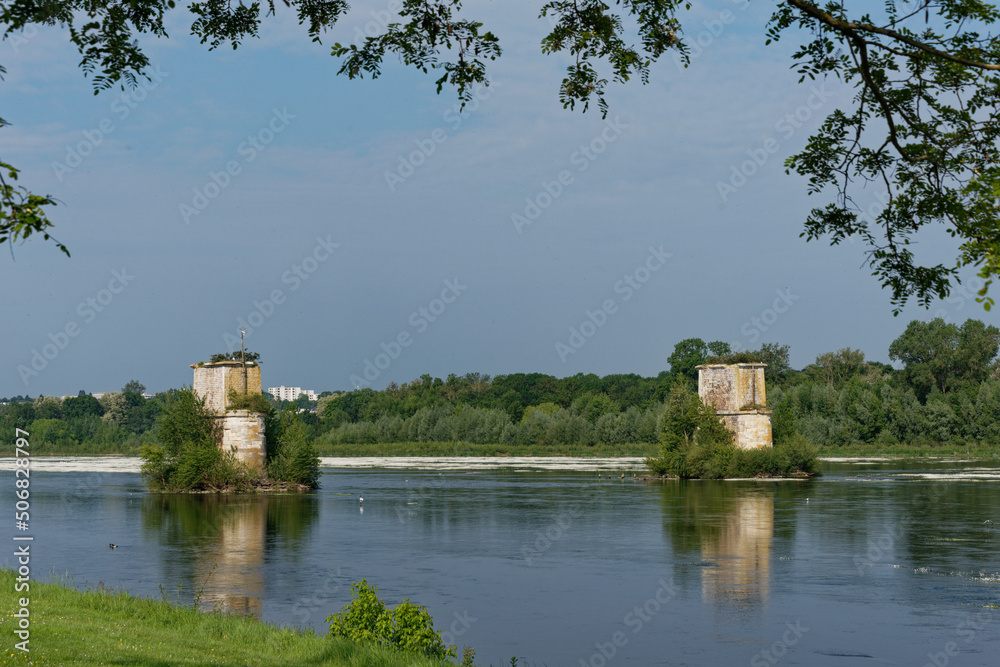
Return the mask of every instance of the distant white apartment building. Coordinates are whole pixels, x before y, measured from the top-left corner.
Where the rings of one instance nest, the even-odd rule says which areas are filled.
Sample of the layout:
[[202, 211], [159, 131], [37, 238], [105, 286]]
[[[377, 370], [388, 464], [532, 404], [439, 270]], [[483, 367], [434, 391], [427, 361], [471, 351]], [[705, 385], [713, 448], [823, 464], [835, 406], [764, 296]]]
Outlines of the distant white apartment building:
[[267, 388], [268, 393], [279, 400], [290, 401], [296, 401], [301, 394], [305, 394], [310, 401], [314, 401], [318, 400], [318, 396], [315, 391], [296, 387], [288, 387], [283, 386]]

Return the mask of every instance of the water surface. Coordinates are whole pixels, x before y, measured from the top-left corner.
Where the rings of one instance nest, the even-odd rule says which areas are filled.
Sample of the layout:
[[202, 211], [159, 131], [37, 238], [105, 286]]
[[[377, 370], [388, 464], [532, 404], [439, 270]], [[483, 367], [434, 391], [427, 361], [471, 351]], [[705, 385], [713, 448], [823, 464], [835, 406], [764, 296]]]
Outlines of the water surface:
[[901, 664], [998, 665], [1000, 652], [1000, 467], [969, 461], [841, 461], [824, 463], [824, 476], [808, 481], [643, 483], [630, 476], [635, 464], [616, 463], [600, 471], [540, 470], [519, 464], [499, 469], [327, 468], [316, 494], [261, 497], [145, 494], [138, 474], [98, 460], [69, 470], [35, 470], [32, 475], [34, 573], [68, 576], [79, 586], [103, 584], [257, 616], [271, 622], [327, 629], [325, 618], [349, 601], [349, 583], [366, 578], [390, 605], [406, 598], [428, 607], [449, 643], [474, 645], [480, 664], [507, 662], [513, 655], [546, 665], [808, 665]]

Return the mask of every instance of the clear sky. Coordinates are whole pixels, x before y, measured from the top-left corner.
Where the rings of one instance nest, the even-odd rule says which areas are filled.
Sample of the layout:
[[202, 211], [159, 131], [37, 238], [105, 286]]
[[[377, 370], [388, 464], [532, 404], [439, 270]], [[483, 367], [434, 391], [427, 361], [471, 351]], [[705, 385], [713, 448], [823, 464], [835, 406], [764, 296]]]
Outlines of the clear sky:
[[[542, 55], [538, 44], [548, 25], [531, 2], [470, 2], [467, 9], [497, 34], [506, 53], [492, 67], [492, 84], [461, 114], [453, 91], [435, 92], [434, 79], [389, 60], [380, 79], [352, 81], [341, 75], [329, 47], [384, 25], [388, 1], [357, 2], [321, 45], [313, 44], [282, 2], [257, 39], [211, 52], [188, 34], [190, 17], [176, 11], [168, 20], [169, 40], [145, 40], [153, 79], [136, 90], [93, 92], [63, 31], [48, 28], [0, 44], [0, 62], [7, 67], [0, 113], [12, 126], [0, 130], [0, 156], [23, 169], [20, 183], [63, 202], [52, 211], [56, 237], [72, 251], [71, 259], [40, 239], [4, 251], [0, 396], [111, 391], [136, 378], [154, 392], [192, 383], [191, 364], [230, 348], [245, 327], [248, 347], [261, 354], [264, 384], [335, 390], [408, 382], [422, 374], [543, 372], [561, 377], [581, 372], [658, 374], [677, 341], [694, 336], [752, 350], [765, 341], [789, 344], [792, 366], [802, 368], [823, 351], [860, 347], [870, 359], [887, 361], [887, 348], [911, 319], [997, 320], [973, 301], [975, 279], [928, 311], [912, 305], [894, 319], [889, 297], [865, 267], [861, 243], [832, 247], [798, 238], [808, 210], [827, 201], [807, 194], [803, 179], [785, 174], [783, 162], [851, 91], [839, 81], [799, 84], [789, 61], [793, 40], [764, 47], [768, 3], [705, 2], [682, 15], [694, 57], [686, 70], [670, 54], [653, 68], [648, 86], [636, 81], [610, 87], [608, 117], [563, 109], [557, 95], [567, 58]], [[918, 256], [955, 258], [954, 241], [934, 233], [922, 238]], [[872, 188], [856, 198], [877, 212], [879, 192]]]

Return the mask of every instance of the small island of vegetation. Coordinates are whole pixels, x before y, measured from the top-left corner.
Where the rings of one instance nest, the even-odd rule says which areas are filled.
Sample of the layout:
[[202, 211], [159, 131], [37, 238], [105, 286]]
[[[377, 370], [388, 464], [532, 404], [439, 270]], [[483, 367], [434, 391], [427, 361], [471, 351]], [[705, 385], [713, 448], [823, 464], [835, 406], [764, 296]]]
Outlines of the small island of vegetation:
[[745, 449], [738, 448], [734, 441], [734, 434], [721, 422], [714, 409], [705, 403], [684, 382], [677, 382], [670, 391], [661, 430], [659, 456], [646, 458], [646, 463], [653, 475], [686, 478], [714, 479], [764, 477], [805, 477], [817, 474], [816, 460], [817, 449], [798, 433], [788, 411], [783, 410], [775, 414], [772, 423], [774, 446]]
[[[260, 393], [246, 391], [246, 367], [256, 364], [259, 355], [241, 352], [235, 361], [232, 355], [214, 355], [209, 363], [238, 362], [244, 373], [243, 391], [230, 389], [225, 405], [225, 414], [221, 416], [207, 407], [206, 400], [190, 387], [171, 393], [155, 424], [155, 444], [144, 445], [141, 451], [143, 477], [150, 491], [177, 492], [229, 492], [307, 490], [318, 487], [319, 463], [309, 433], [299, 419], [296, 408], [291, 406], [280, 412]], [[233, 414], [245, 413], [257, 419], [264, 417], [264, 459], [261, 466], [255, 466], [239, 456], [236, 447], [225, 448], [220, 420]], [[201, 370], [205, 365], [201, 363], [196, 365]]]
[[191, 388], [185, 388], [171, 393], [166, 405], [156, 422], [155, 431], [156, 444], [144, 445], [141, 451], [143, 477], [150, 491], [179, 492], [230, 492], [308, 490], [318, 487], [319, 462], [309, 437], [294, 408], [287, 408], [280, 413], [268, 404], [265, 412], [267, 453], [264, 471], [258, 472], [237, 459], [233, 451], [223, 451], [219, 446], [221, 436], [217, 420]]

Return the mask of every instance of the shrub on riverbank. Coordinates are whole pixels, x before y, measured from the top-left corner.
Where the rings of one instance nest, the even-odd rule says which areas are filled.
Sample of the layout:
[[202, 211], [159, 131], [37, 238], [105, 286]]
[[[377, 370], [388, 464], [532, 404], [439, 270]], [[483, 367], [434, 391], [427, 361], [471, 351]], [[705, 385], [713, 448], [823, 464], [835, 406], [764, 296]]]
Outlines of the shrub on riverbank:
[[445, 645], [439, 632], [433, 630], [433, 620], [425, 607], [414, 605], [407, 598], [390, 611], [377, 595], [378, 589], [368, 584], [365, 579], [351, 585], [352, 601], [339, 612], [331, 615], [326, 619], [330, 624], [330, 637], [340, 637], [354, 641], [416, 652], [439, 660], [457, 656], [457, 647]]

